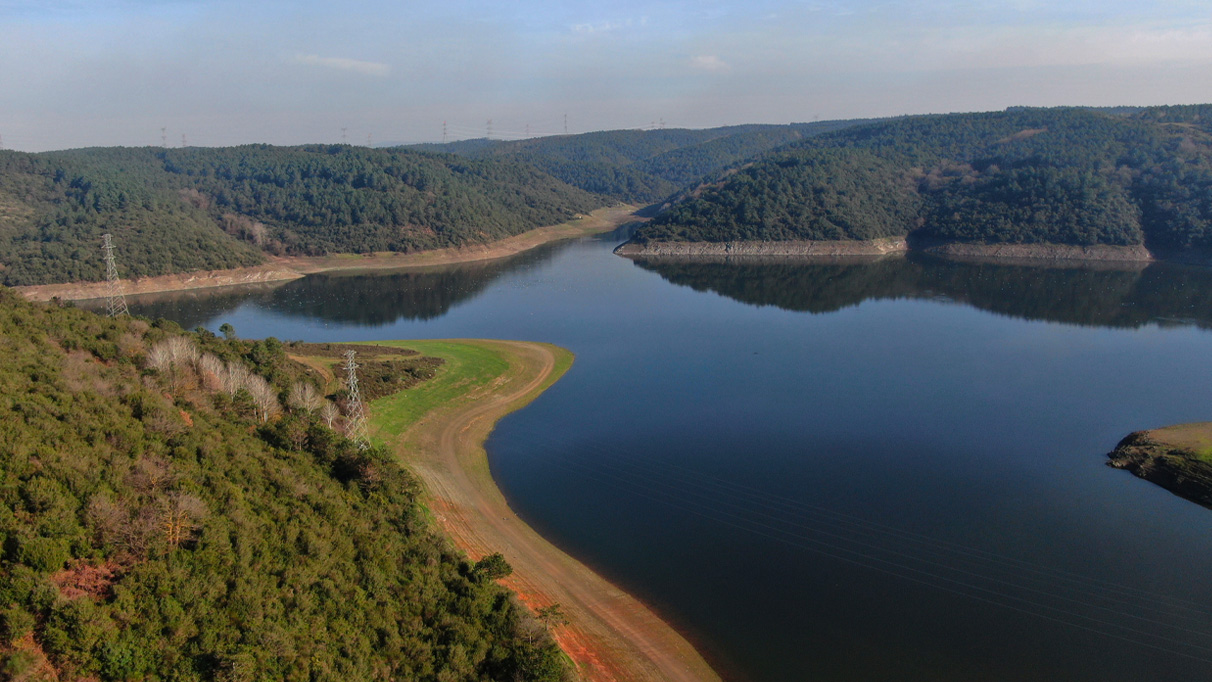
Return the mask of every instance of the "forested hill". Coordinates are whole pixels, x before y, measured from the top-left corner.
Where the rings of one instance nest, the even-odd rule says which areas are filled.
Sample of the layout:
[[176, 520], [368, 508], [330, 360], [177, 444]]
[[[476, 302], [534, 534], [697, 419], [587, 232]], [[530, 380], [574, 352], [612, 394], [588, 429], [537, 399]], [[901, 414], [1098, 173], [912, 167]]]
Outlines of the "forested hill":
[[315, 255], [337, 252], [412, 251], [492, 241], [544, 225], [557, 224], [610, 202], [520, 163], [490, 159], [480, 160], [398, 149], [373, 149], [343, 145], [288, 147], [254, 145], [228, 148], [100, 148], [33, 154], [0, 150], [0, 283], [15, 285], [104, 279], [99, 235], [113, 232], [124, 276], [143, 276], [250, 265], [263, 261], [265, 253]]
[[[185, 333], [170, 322], [104, 318], [81, 310], [35, 305], [0, 287], [0, 671], [12, 680], [333, 680], [562, 680], [567, 668], [547, 631], [495, 580], [509, 571], [497, 554], [471, 565], [438, 535], [418, 499], [418, 484], [386, 452], [360, 448], [340, 434], [342, 389], [288, 358], [287, 352], [337, 358], [342, 348], [220, 338], [205, 332]], [[373, 395], [427, 379], [440, 361], [402, 350], [359, 346], [367, 390]]]
[[1212, 250], [1212, 105], [1134, 109], [1123, 112], [1074, 108], [1044, 109], [1015, 108], [1004, 112], [906, 117], [826, 133], [767, 154], [757, 162], [722, 174], [716, 181], [696, 187], [638, 232], [637, 241], [764, 241], [862, 239], [901, 236], [936, 242], [1143, 245], [1162, 251]]
[[747, 125], [702, 129], [621, 130], [536, 138], [514, 141], [468, 140], [444, 144], [417, 145], [412, 148], [456, 154], [470, 158], [512, 160], [538, 168], [576, 187], [631, 203], [648, 204], [661, 201], [688, 184], [699, 181], [703, 177], [771, 149], [820, 134], [858, 124], [857, 119], [781, 125]]

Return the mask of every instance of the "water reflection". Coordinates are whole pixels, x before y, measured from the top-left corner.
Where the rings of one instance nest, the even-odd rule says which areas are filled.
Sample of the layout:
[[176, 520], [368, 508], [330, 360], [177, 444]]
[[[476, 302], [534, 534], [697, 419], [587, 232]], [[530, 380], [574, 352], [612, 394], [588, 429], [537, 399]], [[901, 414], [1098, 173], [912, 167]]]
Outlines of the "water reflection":
[[787, 310], [817, 313], [833, 312], [872, 299], [942, 298], [968, 304], [980, 309], [1024, 319], [1053, 321], [1089, 326], [1133, 328], [1152, 323], [1212, 326], [1212, 269], [1156, 263], [1146, 266], [1089, 266], [1062, 268], [1020, 265], [960, 262], [913, 254], [909, 257], [811, 263], [788, 261], [694, 261], [683, 259], [636, 259], [636, 266], [660, 274], [666, 281], [700, 291], [711, 291], [748, 304], [773, 306]]
[[510, 273], [550, 261], [555, 253], [554, 245], [532, 250], [510, 258], [420, 269], [347, 273], [322, 273], [287, 282], [146, 295], [128, 298], [133, 313], [152, 318], [165, 317], [179, 321], [187, 329], [202, 325], [247, 304], [290, 317], [364, 326], [386, 326], [401, 320], [427, 320], [441, 317], [457, 304], [474, 297], [498, 279]]

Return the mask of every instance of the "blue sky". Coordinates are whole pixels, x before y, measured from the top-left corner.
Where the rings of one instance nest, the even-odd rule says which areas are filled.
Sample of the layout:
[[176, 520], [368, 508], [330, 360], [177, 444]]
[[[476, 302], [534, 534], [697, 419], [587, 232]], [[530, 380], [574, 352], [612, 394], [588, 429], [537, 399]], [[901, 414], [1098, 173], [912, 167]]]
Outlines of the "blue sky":
[[1012, 105], [1193, 103], [1212, 101], [1212, 2], [1094, 2], [957, 0], [796, 2], [767, 0], [698, 2], [385, 2], [230, 2], [226, 0], [0, 0], [0, 133], [5, 147], [32, 151], [80, 146], [160, 144], [162, 126], [173, 144], [221, 145], [254, 142], [285, 144], [340, 141], [367, 142], [441, 140], [444, 120], [450, 139], [484, 136], [491, 118], [495, 137], [562, 133], [566, 113], [570, 131], [646, 127], [657, 121], [684, 127], [997, 109]]

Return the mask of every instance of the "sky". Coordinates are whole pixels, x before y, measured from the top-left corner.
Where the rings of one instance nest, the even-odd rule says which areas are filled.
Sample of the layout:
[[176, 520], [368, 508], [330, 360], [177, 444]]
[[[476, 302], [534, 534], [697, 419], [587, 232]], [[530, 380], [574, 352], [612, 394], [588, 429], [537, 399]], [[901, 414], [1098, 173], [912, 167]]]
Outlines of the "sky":
[[0, 0], [0, 147], [29, 151], [112, 145], [193, 145], [430, 142], [484, 136], [506, 139], [561, 133], [590, 130], [789, 122], [997, 109], [1013, 106], [1186, 104], [1212, 102], [1212, 1], [918, 0], [594, 2], [357, 0], [350, 2], [257, 0]]

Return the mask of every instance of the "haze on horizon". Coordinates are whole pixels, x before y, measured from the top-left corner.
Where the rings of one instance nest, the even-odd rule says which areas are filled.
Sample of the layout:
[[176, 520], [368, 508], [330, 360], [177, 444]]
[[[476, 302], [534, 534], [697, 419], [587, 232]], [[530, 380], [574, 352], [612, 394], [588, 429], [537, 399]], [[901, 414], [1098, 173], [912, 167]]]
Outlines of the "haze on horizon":
[[563, 133], [566, 113], [569, 132], [651, 126], [694, 127], [1000, 109], [1010, 106], [1183, 104], [1212, 101], [1212, 6], [1205, 1], [1177, 0], [1170, 2], [995, 0], [682, 1], [664, 2], [394, 2], [363, 0], [348, 3], [208, 0], [0, 0], [0, 133], [5, 148], [33, 151], [103, 145], [159, 145], [165, 127], [169, 143], [211, 146], [259, 142], [286, 144], [341, 141], [344, 127], [350, 143], [441, 141], [444, 120], [451, 140], [485, 136], [491, 118], [494, 138]]

